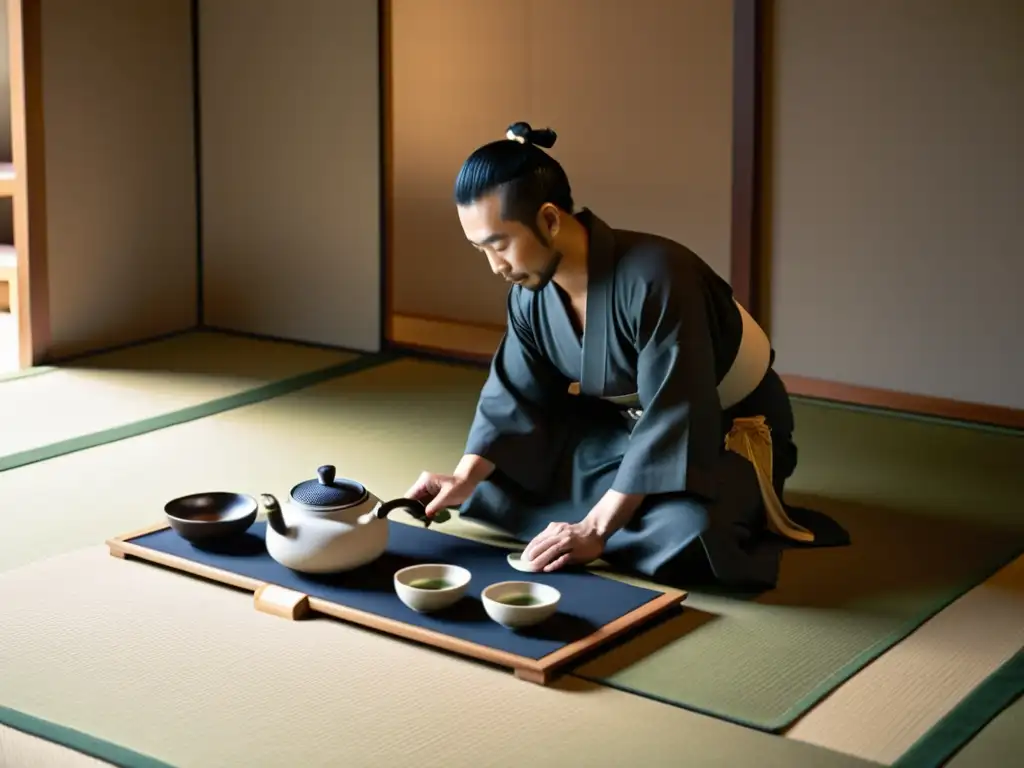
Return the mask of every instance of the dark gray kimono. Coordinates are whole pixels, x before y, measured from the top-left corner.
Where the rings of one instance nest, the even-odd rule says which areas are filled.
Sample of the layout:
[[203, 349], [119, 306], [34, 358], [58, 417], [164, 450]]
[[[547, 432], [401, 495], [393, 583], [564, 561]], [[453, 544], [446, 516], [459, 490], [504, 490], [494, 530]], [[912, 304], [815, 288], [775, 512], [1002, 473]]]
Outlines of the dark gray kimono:
[[[774, 486], [778, 495], [796, 463], [792, 411], [782, 383], [772, 370], [748, 397], [728, 410], [722, 410], [717, 387], [735, 358], [741, 338], [741, 320], [729, 285], [691, 251], [672, 241], [648, 234], [614, 230], [587, 210], [577, 216], [590, 233], [588, 289], [585, 330], [581, 340], [561, 289], [553, 283], [536, 293], [514, 287], [508, 295], [508, 330], [493, 360], [468, 438], [466, 452], [486, 457], [498, 468], [461, 507], [461, 515], [503, 529], [526, 542], [551, 523], [580, 521], [609, 489], [647, 496], [631, 522], [608, 539], [604, 560], [666, 583], [712, 580], [732, 585], [771, 586], [777, 579], [780, 547], [759, 545], [765, 538], [764, 510], [754, 468], [746, 459], [724, 449], [724, 439], [735, 417], [764, 415], [772, 429]], [[608, 399], [637, 397], [641, 414]], [[570, 394], [570, 387], [578, 382], [579, 394]]]

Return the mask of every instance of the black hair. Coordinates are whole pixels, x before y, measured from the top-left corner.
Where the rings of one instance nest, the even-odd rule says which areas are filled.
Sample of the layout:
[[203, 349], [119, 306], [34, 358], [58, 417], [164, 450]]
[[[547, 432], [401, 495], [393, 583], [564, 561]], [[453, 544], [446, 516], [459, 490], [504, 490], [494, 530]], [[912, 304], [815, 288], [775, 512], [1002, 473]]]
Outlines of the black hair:
[[537, 232], [537, 213], [542, 205], [550, 203], [571, 214], [575, 211], [570, 184], [562, 166], [542, 148], [552, 148], [558, 136], [551, 128], [535, 130], [526, 122], [517, 122], [509, 126], [505, 139], [492, 142], [478, 148], [467, 158], [459, 172], [455, 184], [455, 201], [458, 206], [470, 205], [495, 190], [500, 189], [502, 194], [502, 219], [520, 222]]

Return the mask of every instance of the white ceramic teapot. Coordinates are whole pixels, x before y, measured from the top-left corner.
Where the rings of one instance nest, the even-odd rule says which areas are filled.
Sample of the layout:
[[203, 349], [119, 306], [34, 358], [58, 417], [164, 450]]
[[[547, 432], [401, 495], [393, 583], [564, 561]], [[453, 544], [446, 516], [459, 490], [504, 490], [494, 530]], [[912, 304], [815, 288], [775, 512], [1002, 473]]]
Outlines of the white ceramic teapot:
[[335, 466], [326, 465], [318, 468], [318, 478], [299, 483], [291, 489], [288, 499], [282, 507], [273, 495], [262, 494], [261, 502], [266, 512], [266, 548], [272, 558], [289, 569], [306, 573], [328, 573], [352, 570], [376, 560], [387, 548], [389, 528], [386, 517], [394, 509], [405, 508], [415, 517], [428, 523], [424, 505], [416, 500], [401, 498], [383, 502], [359, 483], [349, 479], [337, 478]]

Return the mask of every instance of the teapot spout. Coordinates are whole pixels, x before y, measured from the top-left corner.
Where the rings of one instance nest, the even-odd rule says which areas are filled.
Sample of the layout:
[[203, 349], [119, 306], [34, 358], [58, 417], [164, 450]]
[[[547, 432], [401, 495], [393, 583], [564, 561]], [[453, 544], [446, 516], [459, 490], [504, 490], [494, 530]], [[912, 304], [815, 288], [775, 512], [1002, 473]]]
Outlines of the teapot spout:
[[288, 527], [285, 522], [283, 514], [279, 503], [273, 495], [269, 494], [261, 494], [261, 502], [266, 512], [268, 526], [282, 536], [288, 535]]

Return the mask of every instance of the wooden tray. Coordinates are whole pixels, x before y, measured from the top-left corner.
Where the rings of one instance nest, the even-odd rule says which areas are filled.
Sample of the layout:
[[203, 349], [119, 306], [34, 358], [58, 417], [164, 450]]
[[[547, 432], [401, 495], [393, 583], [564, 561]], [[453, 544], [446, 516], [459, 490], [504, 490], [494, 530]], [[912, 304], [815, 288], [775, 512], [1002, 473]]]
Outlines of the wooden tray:
[[[109, 539], [107, 543], [111, 556], [138, 559], [253, 592], [255, 608], [261, 612], [297, 621], [311, 612], [322, 614], [510, 669], [521, 679], [543, 685], [551, 681], [557, 672], [573, 661], [680, 604], [686, 598], [686, 592], [678, 590], [649, 590], [656, 594], [641, 606], [606, 623], [581, 638], [562, 645], [556, 650], [538, 658], [520, 655], [431, 629], [300, 592], [287, 587], [135, 543], [134, 539], [170, 529], [167, 524], [159, 524]], [[597, 575], [591, 577], [607, 584], [611, 581]], [[528, 573], [508, 578], [531, 578]], [[458, 537], [431, 532], [450, 539]], [[480, 542], [472, 542], [476, 546], [490, 547]], [[493, 546], [504, 557], [505, 551]]]

